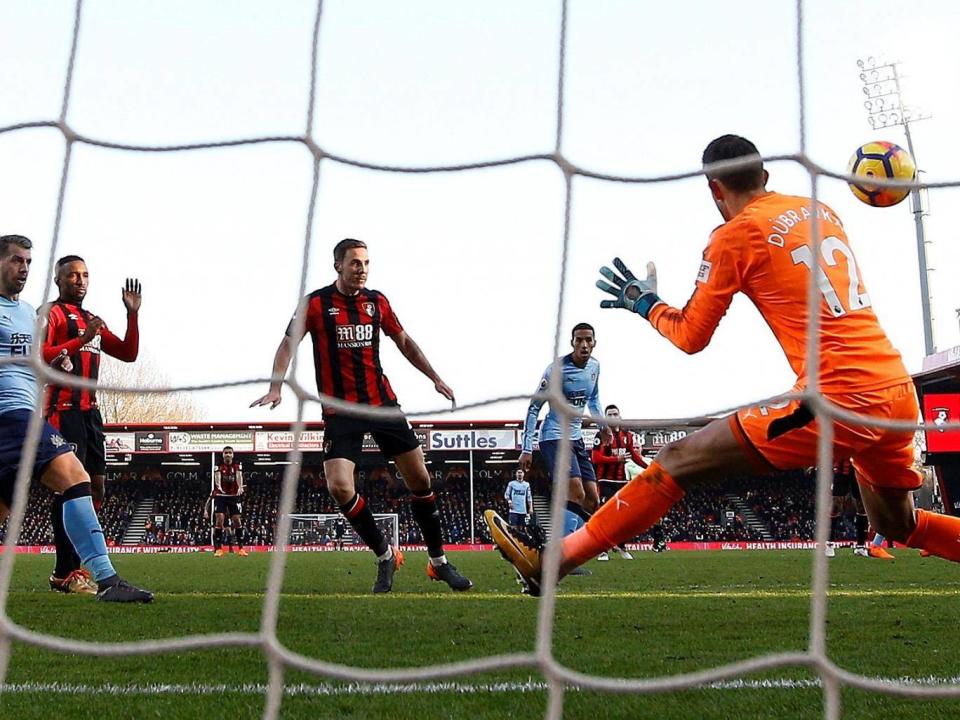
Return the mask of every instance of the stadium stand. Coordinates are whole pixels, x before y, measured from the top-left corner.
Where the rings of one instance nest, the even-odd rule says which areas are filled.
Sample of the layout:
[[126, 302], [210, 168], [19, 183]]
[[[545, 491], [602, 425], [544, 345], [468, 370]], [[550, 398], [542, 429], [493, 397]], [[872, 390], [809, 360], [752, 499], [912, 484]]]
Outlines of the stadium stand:
[[[801, 472], [779, 474], [776, 478], [739, 477], [690, 491], [662, 522], [665, 536], [669, 542], [732, 541], [808, 541], [814, 539], [813, 481]], [[202, 515], [210, 489], [210, 472], [161, 471], [156, 467], [108, 475], [107, 496], [100, 514], [109, 545], [119, 545], [133, 520], [134, 510], [142, 499], [153, 497], [153, 515], [167, 515], [166, 529], [149, 521], [140, 545], [201, 546], [210, 543], [210, 523]], [[249, 545], [272, 545], [279, 504], [282, 469], [271, 468], [249, 472], [243, 514]], [[418, 544], [423, 542], [406, 501], [407, 489], [383, 466], [362, 472], [357, 485], [376, 513], [398, 513], [401, 543]], [[470, 502], [469, 479], [465, 469], [455, 468], [435, 480], [447, 543], [470, 542]], [[502, 495], [508, 472], [489, 468], [474, 480], [474, 526], [477, 543], [491, 542], [480, 514], [488, 507], [507, 512]], [[29, 508], [18, 545], [45, 545], [53, 542], [49, 519], [50, 492], [37, 484], [30, 489]], [[326, 489], [321, 469], [307, 465], [303, 470], [296, 499], [297, 513], [335, 513], [338, 509]], [[747, 526], [739, 509], [727, 497], [732, 491], [743, 499], [769, 533], [765, 538], [758, 530]], [[529, 475], [535, 493], [549, 498], [549, 484], [545, 474], [536, 468]], [[841, 539], [853, 539], [853, 524], [847, 521]], [[647, 535], [636, 538], [641, 542], [651, 541]]]

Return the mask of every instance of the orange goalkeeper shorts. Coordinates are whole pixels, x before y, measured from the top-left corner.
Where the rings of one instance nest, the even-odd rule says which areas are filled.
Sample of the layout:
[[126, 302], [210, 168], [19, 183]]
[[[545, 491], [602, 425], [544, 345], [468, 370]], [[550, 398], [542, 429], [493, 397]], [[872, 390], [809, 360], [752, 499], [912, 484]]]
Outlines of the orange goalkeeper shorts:
[[[731, 429], [747, 455], [764, 472], [812, 467], [816, 465], [819, 422], [798, 399], [769, 405], [759, 405], [740, 410], [728, 418]], [[914, 467], [914, 432], [856, 425], [837, 420], [834, 427], [834, 463], [851, 457], [859, 482], [879, 491], [884, 489], [911, 490], [921, 487], [922, 477]], [[920, 414], [913, 382], [906, 383], [870, 392], [826, 396], [834, 403], [845, 409], [880, 419], [918, 422]]]

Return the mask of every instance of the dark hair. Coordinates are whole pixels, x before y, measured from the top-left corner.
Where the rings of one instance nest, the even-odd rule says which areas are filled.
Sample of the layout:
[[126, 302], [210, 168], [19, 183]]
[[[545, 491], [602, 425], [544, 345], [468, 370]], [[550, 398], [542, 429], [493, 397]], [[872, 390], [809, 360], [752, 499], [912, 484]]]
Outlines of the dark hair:
[[355, 248], [366, 248], [367, 246], [364, 241], [348, 238], [342, 240], [336, 244], [333, 251], [334, 263], [340, 263], [344, 260], [347, 250]]
[[10, 245], [16, 245], [24, 249], [32, 249], [32, 243], [30, 239], [20, 235], [4, 235], [0, 237], [0, 257], [7, 256]]
[[77, 255], [66, 255], [57, 260], [56, 265], [56, 271], [59, 272], [62, 267], [67, 264], [75, 261], [86, 262], [83, 258]]
[[226, 446], [223, 448], [223, 452], [229, 451], [233, 452], [234, 450], [232, 446]]
[[702, 162], [704, 167], [717, 162], [747, 157], [755, 157], [755, 161], [737, 168], [722, 170], [708, 170], [706, 174], [708, 180], [718, 179], [733, 191], [740, 193], [762, 188], [764, 184], [762, 159], [758, 150], [752, 142], [740, 136], [728, 134], [717, 138], [710, 142], [703, 153]]
[[610, 404], [604, 408], [604, 413], [606, 414], [609, 410], [614, 409], [618, 410], [619, 412], [619, 407], [614, 404]]
[[594, 337], [596, 334], [593, 326], [588, 323], [582, 322], [576, 324], [571, 331], [571, 340], [573, 340], [577, 331], [580, 330], [589, 330]]

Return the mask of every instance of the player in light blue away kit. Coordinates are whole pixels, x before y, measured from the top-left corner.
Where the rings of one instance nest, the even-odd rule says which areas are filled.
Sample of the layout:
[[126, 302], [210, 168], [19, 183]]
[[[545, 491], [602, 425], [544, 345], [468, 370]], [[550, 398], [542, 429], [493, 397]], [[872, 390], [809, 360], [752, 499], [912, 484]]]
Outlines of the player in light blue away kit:
[[[71, 447], [51, 425], [44, 420], [31, 475], [53, 491], [63, 495], [63, 520], [68, 537], [97, 583], [99, 600], [111, 602], [151, 602], [153, 594], [130, 585], [116, 573], [108, 556], [103, 533], [93, 506], [90, 479]], [[31, 418], [37, 407], [38, 384], [32, 369], [27, 365], [0, 363], [0, 520], [6, 517], [12, 502], [16, 477]], [[32, 242], [27, 238], [17, 235], [0, 236], [0, 358], [30, 357], [37, 315], [34, 308], [18, 298], [30, 271]], [[62, 353], [53, 363], [69, 371], [69, 360]]]
[[[582, 415], [572, 418], [566, 423], [552, 405], [540, 429], [539, 446], [552, 477], [557, 472], [556, 463], [561, 438], [565, 435], [571, 440], [568, 501], [564, 519], [564, 536], [583, 526], [599, 502], [595, 472], [582, 437]], [[571, 344], [573, 352], [560, 359], [564, 398], [572, 407], [580, 409], [586, 407], [596, 422], [603, 423], [603, 413], [599, 398], [598, 384], [600, 368], [597, 360], [591, 356], [596, 343], [594, 328], [586, 323], [579, 323], [572, 329]], [[525, 472], [529, 470], [532, 460], [533, 435], [538, 417], [544, 401], [535, 399], [529, 406], [524, 427], [522, 453], [519, 459], [520, 468]], [[544, 373], [539, 386], [541, 392], [547, 389], [553, 369], [552, 364]]]
[[529, 483], [524, 478], [524, 470], [517, 469], [516, 478], [509, 482], [504, 495], [509, 507], [509, 514], [508, 521], [512, 526], [525, 527], [528, 523], [529, 518], [533, 512], [532, 491]]

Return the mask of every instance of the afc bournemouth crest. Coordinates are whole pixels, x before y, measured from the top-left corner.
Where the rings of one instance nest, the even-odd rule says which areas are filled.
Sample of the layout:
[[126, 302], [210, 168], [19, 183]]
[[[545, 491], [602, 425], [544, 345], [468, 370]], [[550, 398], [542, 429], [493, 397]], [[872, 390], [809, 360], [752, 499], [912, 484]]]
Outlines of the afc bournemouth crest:
[[936, 407], [932, 409], [933, 415], [933, 422], [940, 432], [945, 432], [941, 425], [943, 425], [951, 420], [950, 415], [950, 409], [945, 407]]
[[368, 302], [363, 303], [363, 307], [364, 311], [369, 315], [367, 316], [373, 317], [375, 310], [375, 304]]

